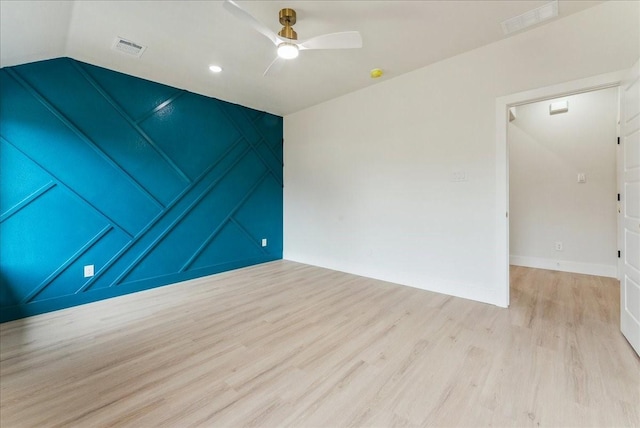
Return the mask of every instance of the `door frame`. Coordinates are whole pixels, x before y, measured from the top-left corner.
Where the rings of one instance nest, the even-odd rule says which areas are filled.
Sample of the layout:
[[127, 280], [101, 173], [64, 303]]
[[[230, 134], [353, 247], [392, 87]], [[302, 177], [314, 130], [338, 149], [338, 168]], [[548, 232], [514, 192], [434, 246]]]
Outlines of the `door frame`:
[[520, 105], [614, 87], [619, 87], [628, 70], [621, 70], [614, 72], [590, 77], [508, 95], [496, 99], [496, 279], [498, 283], [499, 295], [499, 306], [508, 307], [510, 302], [509, 256], [509, 154], [507, 141], [508, 117], [508, 108]]

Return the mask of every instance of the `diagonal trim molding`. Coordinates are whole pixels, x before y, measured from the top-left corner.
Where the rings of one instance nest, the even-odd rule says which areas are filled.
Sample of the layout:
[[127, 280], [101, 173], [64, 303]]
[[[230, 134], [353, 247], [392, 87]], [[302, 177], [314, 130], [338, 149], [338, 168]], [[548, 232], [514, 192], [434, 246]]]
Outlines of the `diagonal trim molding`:
[[69, 266], [84, 254], [113, 228], [111, 225], [107, 225], [101, 230], [85, 244], [80, 248], [66, 261], [62, 264], [53, 272], [39, 285], [28, 294], [22, 302], [24, 304], [32, 301], [35, 297], [55, 280], [59, 275], [65, 271], [68, 266]]
[[32, 86], [27, 83], [18, 73], [10, 69], [6, 71], [21, 85], [29, 92], [61, 122], [104, 159], [108, 163], [123, 174], [138, 190], [152, 201], [157, 207], [162, 208], [162, 204], [152, 195], [136, 180], [115, 161], [103, 151], [84, 133], [69, 119], [62, 114], [56, 107], [47, 100]]
[[[213, 232], [206, 238], [202, 244], [187, 261], [180, 270], [180, 272], [186, 271], [191, 265], [202, 253], [207, 246], [209, 246], [214, 239], [227, 224], [227, 223], [233, 219], [233, 215], [237, 212], [252, 195], [256, 191], [258, 187], [266, 178], [269, 172], [265, 172], [256, 182], [250, 190], [227, 215], [223, 221], [219, 223]], [[246, 234], [246, 229], [242, 228], [242, 229]]]
[[[0, 158], [0, 235], [0, 322], [51, 311], [246, 266], [282, 258], [282, 118], [65, 58], [0, 69], [0, 144], [10, 147]], [[95, 276], [84, 279], [83, 266], [95, 265]], [[261, 239], [268, 239], [269, 247], [260, 246]]]
[[[219, 107], [233, 125], [241, 132], [244, 137], [254, 149], [254, 151], [260, 159], [263, 164], [280, 184], [283, 188], [282, 169], [282, 162], [276, 158], [276, 161], [279, 163], [280, 169], [276, 172], [267, 160], [257, 149], [258, 146], [262, 138], [251, 120], [247, 120], [247, 118], [243, 112], [230, 105], [226, 104]], [[271, 153], [273, 152], [272, 148], [267, 144], [265, 144]], [[251, 126], [241, 126], [240, 123], [246, 123]]]
[[[86, 291], [115, 263], [131, 249], [131, 247], [143, 238], [147, 239], [152, 235], [150, 232], [153, 227], [157, 225], [160, 221], [169, 216], [170, 210], [174, 208], [177, 204], [187, 199], [197, 186], [204, 182], [209, 175], [223, 160], [228, 158], [237, 147], [240, 139], [231, 147], [225, 153], [217, 162], [213, 164], [199, 177], [195, 180], [173, 201], [167, 206], [165, 210], [150, 222], [137, 237], [132, 239], [128, 244], [102, 267], [91, 280], [81, 287], [80, 291]], [[125, 268], [123, 272], [122, 277], [136, 265], [132, 264]], [[140, 261], [148, 251], [143, 250], [139, 257]], [[109, 285], [115, 285], [119, 279]], [[162, 228], [160, 233], [166, 230], [166, 228]]]
[[[179, 176], [187, 183], [191, 182], [184, 172], [159, 148], [155, 142], [151, 140], [148, 136], [138, 125], [138, 123], [128, 116], [123, 110], [85, 70], [77, 63], [73, 62], [74, 66], [78, 71], [107, 101], [135, 130], [167, 163], [170, 167], [174, 169]], [[178, 94], [163, 103], [151, 112], [153, 114], [167, 106], [181, 94]]]
[[201, 193], [194, 192], [197, 196], [183, 211], [179, 212], [176, 216], [172, 216], [172, 221], [167, 227], [163, 228], [161, 232], [149, 246], [141, 252], [138, 256], [114, 281], [110, 286], [117, 285], [122, 282], [131, 271], [137, 266], [162, 243], [162, 242], [177, 226], [181, 224], [185, 217], [191, 213], [206, 196], [231, 172], [246, 155], [250, 152], [250, 148], [247, 148], [235, 159], [231, 166], [222, 172], [220, 177], [211, 182]]
[[[110, 223], [116, 226], [126, 235], [131, 238], [132, 236], [130, 233], [120, 226], [107, 214], [93, 205], [80, 194], [67, 186], [55, 176], [46, 168], [41, 164], [30, 157], [20, 149], [20, 147], [4, 138], [0, 135], [0, 141], [11, 145], [24, 155], [33, 165], [44, 171], [54, 182], [58, 186], [64, 187], [65, 190], [77, 198], [83, 203], [91, 207], [91, 209], [99, 214]], [[9, 183], [6, 180], [5, 183]], [[0, 190], [2, 190], [3, 186]]]
[[28, 195], [17, 204], [10, 208], [5, 212], [0, 215], [0, 223], [3, 222], [11, 216], [27, 206], [38, 198], [43, 195], [57, 185], [52, 181], [50, 181], [37, 189], [32, 193]]

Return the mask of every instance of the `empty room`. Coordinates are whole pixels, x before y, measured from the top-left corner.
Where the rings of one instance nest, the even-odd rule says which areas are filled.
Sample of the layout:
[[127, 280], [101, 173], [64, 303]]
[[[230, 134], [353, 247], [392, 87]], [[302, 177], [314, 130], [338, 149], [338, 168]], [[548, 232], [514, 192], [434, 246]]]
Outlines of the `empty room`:
[[640, 1], [531, 0], [527, 1], [233, 1], [40, 1], [0, 0], [0, 427], [485, 427], [632, 427], [640, 424]]

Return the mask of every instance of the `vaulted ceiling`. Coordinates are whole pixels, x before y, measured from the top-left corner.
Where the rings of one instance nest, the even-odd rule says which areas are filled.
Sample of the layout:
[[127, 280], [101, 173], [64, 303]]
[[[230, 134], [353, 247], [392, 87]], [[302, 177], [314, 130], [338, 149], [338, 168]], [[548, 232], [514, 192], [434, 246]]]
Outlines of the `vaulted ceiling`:
[[[363, 49], [302, 51], [299, 58], [286, 62], [279, 71], [263, 77], [263, 72], [275, 57], [275, 46], [266, 38], [225, 11], [221, 1], [83, 1], [21, 1], [1, 0], [0, 5], [0, 66], [10, 66], [40, 60], [65, 56], [110, 69], [276, 114], [285, 115], [505, 38], [500, 23], [548, 2], [539, 0], [521, 1], [504, 0], [490, 1], [236, 1], [239, 5], [275, 32], [279, 31], [278, 12], [283, 7], [295, 8], [298, 16], [295, 28], [301, 40], [322, 34], [356, 29], [363, 35]], [[117, 36], [148, 47], [141, 58], [133, 57], [111, 49]], [[559, 19], [602, 2], [559, 0]], [[384, 69], [383, 77], [373, 80], [368, 73], [374, 68]], [[213, 74], [207, 69], [211, 63], [223, 67], [223, 73]]]

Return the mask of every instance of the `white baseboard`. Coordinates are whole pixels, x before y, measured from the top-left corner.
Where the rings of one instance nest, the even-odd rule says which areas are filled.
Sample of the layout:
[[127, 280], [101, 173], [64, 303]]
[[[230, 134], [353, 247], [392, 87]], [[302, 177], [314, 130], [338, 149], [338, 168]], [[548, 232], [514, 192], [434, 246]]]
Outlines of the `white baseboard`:
[[569, 261], [522, 256], [510, 255], [510, 264], [519, 266], [543, 269], [567, 272], [591, 275], [615, 278], [617, 278], [617, 265], [609, 265], [585, 263]]
[[351, 268], [347, 266], [328, 263], [323, 263], [316, 260], [310, 260], [287, 253], [283, 257], [283, 259], [350, 274], [387, 282], [395, 284], [462, 298], [505, 308], [508, 307], [502, 290], [488, 287], [482, 284], [466, 284], [439, 278], [426, 277], [422, 275], [413, 278], [401, 277], [388, 272], [385, 274], [376, 273], [364, 268]]

